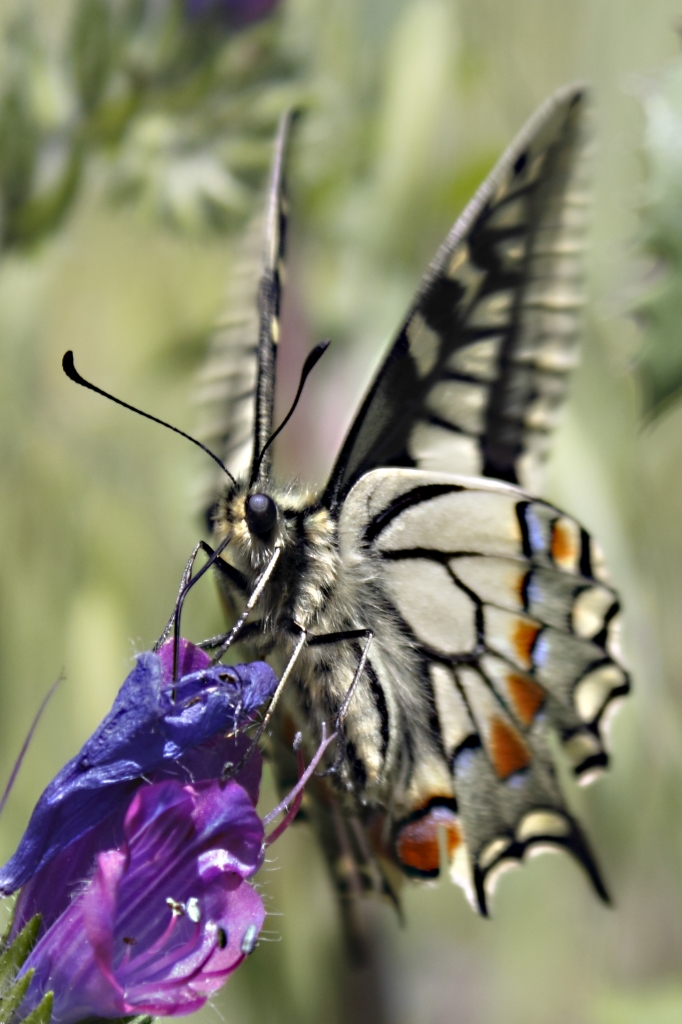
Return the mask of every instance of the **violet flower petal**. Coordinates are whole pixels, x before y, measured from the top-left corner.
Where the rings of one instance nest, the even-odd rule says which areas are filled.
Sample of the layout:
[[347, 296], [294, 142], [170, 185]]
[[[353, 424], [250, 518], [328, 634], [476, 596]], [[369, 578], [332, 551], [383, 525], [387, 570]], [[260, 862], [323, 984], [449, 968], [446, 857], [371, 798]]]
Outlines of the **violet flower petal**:
[[124, 800], [116, 810], [96, 826], [88, 830], [73, 843], [61, 850], [30, 878], [18, 893], [12, 923], [12, 938], [37, 914], [41, 915], [43, 929], [48, 930], [82, 889], [84, 883], [92, 874], [96, 856], [100, 851], [119, 847], [123, 841], [123, 823], [127, 804]]
[[[22, 970], [35, 970], [22, 1011], [33, 1009], [49, 986], [55, 993], [53, 1020], [68, 1024], [93, 1016], [188, 1013], [197, 1010], [243, 959], [242, 942], [249, 929], [261, 930], [265, 914], [261, 898], [245, 880], [262, 862], [263, 826], [247, 794], [234, 780], [224, 785], [214, 781], [191, 787], [168, 781], [141, 787], [131, 801], [124, 823], [125, 839], [120, 849], [99, 853], [94, 877], [37, 944]], [[175, 901], [176, 913], [168, 906], [168, 897]]]
[[[209, 668], [212, 660], [205, 651], [183, 638], [179, 639], [179, 652], [177, 674], [178, 678]], [[156, 653], [161, 661], [164, 681], [172, 683], [174, 651], [174, 639], [172, 638], [163, 643]]]
[[[169, 766], [189, 750], [220, 734], [242, 726], [275, 689], [278, 682], [270, 666], [262, 662], [233, 666], [205, 667], [182, 677], [174, 684], [167, 678], [167, 657], [144, 651], [124, 683], [109, 714], [79, 752], [54, 778], [38, 801], [16, 853], [0, 871], [0, 895], [10, 895], [69, 844], [111, 814], [150, 773]], [[205, 658], [204, 653], [183, 648], [182, 661]]]
[[154, 782], [163, 778], [176, 778], [184, 782], [197, 782], [220, 778], [226, 768], [245, 762], [236, 774], [230, 776], [247, 791], [254, 805], [258, 803], [262, 770], [262, 758], [258, 747], [254, 747], [251, 737], [244, 735], [227, 737], [222, 734], [208, 740], [200, 746], [188, 749], [177, 760], [166, 765], [152, 776]]
[[[84, 880], [90, 877], [97, 853], [120, 846], [123, 841], [123, 825], [127, 804], [124, 799], [116, 810], [100, 823], [84, 832], [76, 841], [60, 851], [32, 876], [19, 892], [13, 918], [12, 935], [17, 934], [36, 913], [40, 913], [45, 928], [49, 928], [69, 904], [75, 893], [81, 889]], [[238, 764], [250, 750], [253, 741], [247, 736], [232, 738], [217, 736], [198, 748], [190, 749], [177, 761], [149, 775], [150, 783], [173, 778], [185, 784], [219, 779], [227, 762]], [[232, 781], [239, 784], [246, 792], [254, 806], [258, 803], [262, 765], [262, 757], [256, 748]], [[59, 885], [54, 884], [55, 877], [59, 879]]]

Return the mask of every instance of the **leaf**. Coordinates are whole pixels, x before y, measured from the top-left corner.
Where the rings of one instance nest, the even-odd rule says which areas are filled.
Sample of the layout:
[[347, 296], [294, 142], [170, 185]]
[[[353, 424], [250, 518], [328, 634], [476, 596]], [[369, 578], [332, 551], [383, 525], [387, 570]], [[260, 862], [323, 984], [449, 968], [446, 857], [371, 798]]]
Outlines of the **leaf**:
[[25, 201], [30, 191], [38, 144], [37, 131], [32, 118], [25, 92], [19, 85], [13, 84], [0, 98], [0, 194], [4, 210], [5, 223], [4, 233], [12, 234], [12, 219]]
[[655, 260], [656, 271], [644, 294], [637, 303], [636, 311], [644, 326], [645, 341], [637, 363], [644, 394], [645, 412], [651, 419], [657, 417], [682, 392], [682, 62], [678, 62], [662, 79], [659, 85], [645, 96], [643, 102], [646, 119], [644, 149], [648, 170], [643, 213], [644, 247]]
[[20, 1024], [50, 1024], [52, 1014], [53, 992], [47, 992], [37, 1007], [27, 1016], [23, 1020]]
[[81, 176], [83, 160], [82, 146], [74, 146], [73, 151], [68, 155], [61, 176], [48, 189], [30, 198], [17, 213], [14, 222], [14, 241], [19, 245], [28, 246], [57, 228], [70, 208], [77, 191]]
[[41, 922], [40, 915], [36, 915], [29, 921], [11, 944], [5, 949], [0, 957], [0, 998], [4, 998], [7, 986], [12, 984], [18, 972], [28, 957], [36, 942]]
[[19, 978], [9, 989], [3, 998], [0, 999], [0, 1021], [5, 1022], [11, 1021], [24, 998], [34, 974], [34, 970], [32, 968]]
[[[6, 946], [0, 956], [0, 1024], [6, 1024], [11, 1020], [21, 1021], [21, 1015], [17, 1014], [31, 981], [34, 972], [30, 970], [17, 979], [17, 975], [26, 961], [37, 940], [41, 922], [40, 916], [36, 915], [27, 924], [11, 944]], [[37, 1024], [49, 1024], [52, 1002], [50, 995], [48, 1009], [45, 1000], [25, 1019]], [[42, 1012], [42, 1016], [34, 1016]]]

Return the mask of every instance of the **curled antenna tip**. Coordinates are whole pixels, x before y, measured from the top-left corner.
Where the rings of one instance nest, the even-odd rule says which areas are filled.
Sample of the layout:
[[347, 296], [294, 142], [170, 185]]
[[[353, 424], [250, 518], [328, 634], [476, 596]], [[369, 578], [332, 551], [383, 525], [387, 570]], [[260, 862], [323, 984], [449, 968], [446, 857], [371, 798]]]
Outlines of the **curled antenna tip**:
[[79, 374], [75, 367], [73, 350], [67, 350], [62, 358], [62, 368], [67, 377], [74, 382], [127, 409], [162, 426], [183, 437], [206, 453], [221, 469], [228, 477], [236, 486], [236, 480], [219, 457], [200, 441], [179, 428], [118, 398], [88, 381]]
[[75, 368], [73, 350], [67, 350], [64, 354], [62, 360], [62, 367], [64, 372], [69, 378], [78, 382], [79, 376]]

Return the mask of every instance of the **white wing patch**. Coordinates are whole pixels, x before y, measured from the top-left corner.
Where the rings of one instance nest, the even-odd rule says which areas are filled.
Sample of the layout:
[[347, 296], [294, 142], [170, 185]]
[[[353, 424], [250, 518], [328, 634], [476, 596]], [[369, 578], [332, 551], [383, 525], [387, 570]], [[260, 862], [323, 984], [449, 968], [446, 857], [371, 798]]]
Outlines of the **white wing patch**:
[[497, 365], [504, 336], [500, 334], [480, 341], [473, 342], [452, 353], [446, 363], [446, 369], [454, 373], [474, 378], [484, 382], [490, 382], [495, 379], [497, 372]]
[[416, 364], [418, 372], [421, 377], [427, 377], [433, 369], [437, 361], [440, 347], [440, 340], [438, 336], [417, 313], [410, 323], [407, 333], [410, 353]]
[[[424, 547], [441, 552], [474, 552], [484, 554], [518, 554], [521, 541], [521, 531], [516, 513], [517, 496], [512, 493], [470, 490], [466, 489], [438, 496], [414, 504], [392, 520], [391, 524], [383, 530], [378, 544], [380, 551], [387, 552]], [[357, 486], [358, 489], [372, 487], [369, 473]], [[416, 474], [417, 480], [423, 474]]]
[[524, 588], [528, 572], [527, 565], [518, 559], [506, 559], [491, 557], [465, 555], [450, 560], [449, 565], [454, 575], [468, 588], [474, 591], [483, 602], [514, 611], [524, 611]]
[[464, 700], [459, 692], [453, 671], [440, 663], [433, 663], [428, 667], [444, 744], [447, 755], [451, 757], [468, 736], [475, 734], [476, 730]]
[[443, 464], [456, 464], [461, 472], [473, 476], [479, 476], [482, 470], [482, 459], [479, 446], [475, 438], [465, 434], [458, 434], [449, 429], [419, 420], [415, 425], [408, 440], [408, 452], [411, 458], [425, 469], [440, 470]]
[[445, 567], [434, 561], [423, 559], [411, 559], [387, 563], [384, 568], [382, 581], [388, 594], [401, 616], [424, 645], [434, 651], [448, 655], [473, 651], [476, 642], [475, 617], [475, 606], [469, 597], [455, 585]]
[[483, 434], [484, 419], [488, 395], [487, 388], [471, 383], [459, 381], [440, 381], [431, 389], [426, 402], [427, 408], [438, 417], [456, 428], [472, 434]]

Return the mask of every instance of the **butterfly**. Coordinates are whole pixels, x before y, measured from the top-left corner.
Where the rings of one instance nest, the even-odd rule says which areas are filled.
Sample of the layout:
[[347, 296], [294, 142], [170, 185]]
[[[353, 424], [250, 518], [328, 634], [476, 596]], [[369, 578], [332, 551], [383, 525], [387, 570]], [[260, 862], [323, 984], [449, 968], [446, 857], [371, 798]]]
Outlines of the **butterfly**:
[[[255, 258], [234, 285], [241, 296], [213, 338], [202, 384], [212, 438], [234, 479], [218, 487], [209, 514], [214, 543], [224, 544], [218, 580], [222, 597], [236, 624], [227, 639], [248, 642], [262, 655], [285, 655], [285, 669], [269, 752], [283, 786], [295, 770], [289, 743], [296, 730], [317, 737], [322, 722], [336, 721], [342, 736], [334, 769], [309, 792], [307, 813], [319, 835], [341, 894], [350, 897], [375, 889], [397, 898], [404, 877], [435, 878], [444, 864], [481, 915], [485, 913], [499, 873], [535, 849], [564, 847], [580, 861], [602, 899], [608, 898], [596, 861], [560, 790], [555, 764], [556, 740], [575, 775], [585, 781], [608, 764], [603, 731], [607, 714], [631, 685], [618, 655], [619, 604], [598, 546], [575, 519], [534, 494], [574, 364], [583, 298], [582, 258], [589, 203], [584, 88], [572, 85], [556, 93], [536, 112], [461, 214], [434, 258], [341, 447], [326, 486], [317, 493], [277, 483], [271, 465], [273, 407], [287, 219], [284, 167], [290, 115], [280, 121], [267, 208], [265, 258], [254, 305], [246, 303]], [[321, 353], [311, 355], [301, 380]]]

